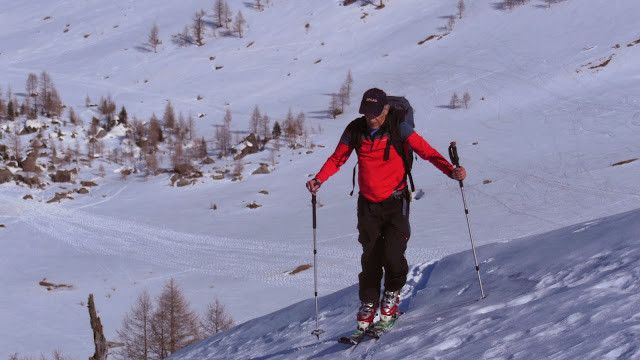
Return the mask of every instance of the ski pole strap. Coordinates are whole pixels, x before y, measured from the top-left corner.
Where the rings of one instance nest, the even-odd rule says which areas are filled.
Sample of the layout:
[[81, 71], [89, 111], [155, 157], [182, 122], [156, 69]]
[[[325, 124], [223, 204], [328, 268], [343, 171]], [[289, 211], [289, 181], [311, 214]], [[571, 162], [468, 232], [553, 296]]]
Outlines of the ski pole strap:
[[356, 168], [358, 163], [356, 162], [355, 166], [354, 164], [352, 179], [352, 189], [350, 193], [350, 196], [353, 196], [354, 190], [355, 192], [356, 172]]
[[459, 167], [459, 159], [456, 146], [456, 142], [451, 142], [448, 151], [449, 149], [449, 156], [453, 165], [457, 167]]
[[413, 179], [411, 172], [408, 172], [407, 175], [411, 188], [411, 192], [415, 192], [415, 187]]

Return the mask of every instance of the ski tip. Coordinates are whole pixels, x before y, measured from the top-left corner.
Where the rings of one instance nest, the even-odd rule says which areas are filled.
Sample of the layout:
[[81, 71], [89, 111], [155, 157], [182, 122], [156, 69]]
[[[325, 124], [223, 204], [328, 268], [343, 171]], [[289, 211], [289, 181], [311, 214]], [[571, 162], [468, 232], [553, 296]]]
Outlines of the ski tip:
[[358, 336], [354, 336], [342, 337], [338, 339], [338, 342], [341, 343], [349, 345], [356, 345], [360, 343], [363, 339], [364, 338], [364, 334]]

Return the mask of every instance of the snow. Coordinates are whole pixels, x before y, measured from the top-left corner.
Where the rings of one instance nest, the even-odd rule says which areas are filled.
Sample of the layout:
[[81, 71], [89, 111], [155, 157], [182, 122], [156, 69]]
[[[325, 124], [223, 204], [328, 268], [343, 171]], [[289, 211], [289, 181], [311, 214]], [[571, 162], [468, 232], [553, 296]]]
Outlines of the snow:
[[40, 121], [36, 120], [27, 120], [25, 123], [25, 127], [29, 127], [31, 128], [38, 129], [42, 127], [43, 125]]
[[[172, 276], [200, 314], [217, 296], [240, 326], [174, 354], [173, 359], [253, 358], [524, 359], [639, 359], [638, 274], [639, 161], [615, 167], [610, 164], [638, 157], [640, 122], [640, 49], [636, 18], [640, 5], [637, 1], [568, 0], [547, 6], [540, 0], [504, 12], [493, 2], [466, 2], [467, 10], [449, 35], [417, 44], [431, 35], [441, 34], [448, 18], [456, 12], [453, 1], [389, 0], [383, 10], [359, 3], [344, 7], [337, 1], [310, 2], [275, 0], [262, 13], [252, 9], [248, 1], [229, 0], [233, 13], [241, 9], [249, 26], [243, 38], [207, 35], [205, 46], [180, 48], [172, 40], [201, 8], [211, 13], [212, 1], [186, 0], [178, 3], [149, 1], [4, 2], [0, 20], [0, 88], [22, 94], [27, 74], [48, 71], [66, 105], [74, 108], [87, 130], [97, 109], [84, 107], [87, 95], [94, 102], [106, 95], [143, 121], [161, 113], [169, 99], [177, 112], [196, 114], [197, 134], [206, 137], [213, 156], [213, 134], [229, 108], [234, 135], [246, 136], [254, 106], [280, 122], [288, 113], [305, 112], [311, 140], [304, 149], [281, 148], [270, 175], [250, 176], [258, 163], [270, 163], [269, 150], [247, 156], [242, 181], [211, 180], [212, 166], [194, 186], [170, 187], [170, 175], [120, 177], [120, 166], [98, 160], [76, 177], [100, 185], [74, 199], [46, 205], [55, 192], [67, 191], [79, 185], [57, 183], [43, 190], [0, 184], [0, 262], [0, 355], [38, 356], [58, 349], [77, 360], [94, 354], [86, 304], [89, 292], [94, 294], [107, 339], [116, 341], [122, 318], [144, 288], [155, 296]], [[369, 340], [350, 350], [334, 340], [354, 330], [360, 250], [357, 240], [354, 198], [349, 197], [354, 157], [318, 193], [318, 268], [321, 338], [316, 340], [312, 270], [288, 275], [296, 266], [313, 263], [310, 195], [303, 186], [331, 154], [346, 124], [356, 116], [361, 93], [374, 85], [408, 98], [415, 108], [416, 130], [444, 155], [449, 142], [457, 141], [460, 158], [469, 175], [464, 185], [487, 298], [481, 300], [458, 185], [425, 162], [415, 161], [413, 175], [420, 196], [411, 207], [412, 235], [406, 255], [412, 270], [402, 296], [405, 313], [394, 329], [377, 342]], [[355, 82], [351, 105], [335, 120], [324, 115], [332, 93], [336, 93], [350, 69]], [[155, 21], [163, 43], [155, 54], [143, 45]], [[472, 94], [470, 109], [449, 109], [451, 95]], [[37, 284], [44, 278], [51, 282], [69, 284], [72, 288], [49, 291]], [[58, 149], [77, 146], [68, 126]], [[107, 146], [115, 146], [124, 129], [116, 127], [106, 139]], [[216, 159], [216, 166], [233, 167], [232, 159]], [[98, 163], [107, 166], [106, 178], [98, 176]], [[244, 206], [254, 202], [263, 205], [255, 210]], [[590, 69], [610, 58], [608, 66]]]
[[634, 211], [508, 242], [482, 246], [479, 250], [485, 260], [480, 264], [487, 296], [482, 300], [470, 251], [454, 254], [437, 261], [414, 266], [410, 271], [410, 278], [401, 295], [401, 310], [407, 311], [380, 340], [367, 339], [354, 348], [337, 343], [336, 339], [354, 331], [353, 309], [358, 306], [357, 287], [352, 286], [320, 298], [319, 327], [324, 331], [319, 340], [310, 333], [315, 329], [313, 299], [306, 300], [276, 312], [238, 326], [227, 332], [193, 345], [173, 355], [168, 359], [334, 359], [338, 358], [361, 359], [600, 359], [635, 359], [640, 357], [640, 350], [636, 340], [640, 332], [639, 304], [640, 274], [637, 265], [640, 255], [638, 240], [640, 232], [640, 211]]

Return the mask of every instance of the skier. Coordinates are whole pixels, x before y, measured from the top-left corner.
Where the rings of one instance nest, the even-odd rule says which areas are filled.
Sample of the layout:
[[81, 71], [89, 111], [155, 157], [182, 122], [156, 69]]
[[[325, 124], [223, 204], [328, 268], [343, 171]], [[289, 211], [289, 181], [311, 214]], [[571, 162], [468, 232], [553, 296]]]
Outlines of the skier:
[[[409, 212], [409, 202], [411, 198], [406, 179], [405, 160], [409, 147], [422, 158], [430, 162], [446, 175], [455, 180], [463, 180], [466, 176], [466, 170], [462, 167], [455, 168], [408, 124], [400, 119], [404, 113], [388, 104], [386, 93], [378, 88], [373, 88], [364, 92], [359, 111], [364, 116], [353, 121], [345, 130], [334, 152], [313, 179], [306, 183], [307, 189], [314, 195], [328, 178], [336, 173], [355, 149], [358, 157], [358, 172], [359, 196], [357, 206], [357, 213], [359, 236], [358, 240], [363, 249], [361, 257], [361, 271], [359, 275], [359, 297], [361, 304], [357, 314], [357, 327], [359, 331], [364, 331], [372, 325], [380, 300], [381, 282], [384, 274], [384, 289], [380, 310], [380, 323], [391, 322], [397, 310], [400, 292], [406, 281], [409, 266], [404, 255], [410, 235]], [[387, 143], [393, 144], [390, 134], [400, 134], [405, 157], [401, 157], [397, 149], [389, 150]], [[365, 131], [354, 131], [358, 121], [364, 124], [366, 119]], [[391, 127], [398, 126], [399, 132]]]

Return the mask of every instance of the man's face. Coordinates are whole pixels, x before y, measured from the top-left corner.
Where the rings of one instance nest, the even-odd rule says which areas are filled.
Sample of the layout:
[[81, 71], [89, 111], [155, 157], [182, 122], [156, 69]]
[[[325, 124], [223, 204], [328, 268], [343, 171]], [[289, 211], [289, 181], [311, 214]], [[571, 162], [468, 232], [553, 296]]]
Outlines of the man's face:
[[364, 114], [365, 117], [367, 121], [368, 127], [371, 129], [379, 129], [384, 122], [389, 109], [389, 105], [386, 105], [383, 110], [382, 113], [378, 114]]

